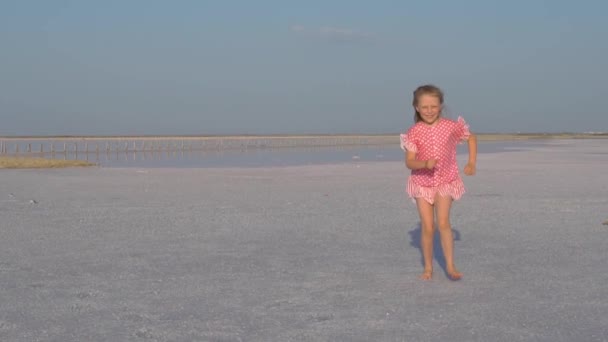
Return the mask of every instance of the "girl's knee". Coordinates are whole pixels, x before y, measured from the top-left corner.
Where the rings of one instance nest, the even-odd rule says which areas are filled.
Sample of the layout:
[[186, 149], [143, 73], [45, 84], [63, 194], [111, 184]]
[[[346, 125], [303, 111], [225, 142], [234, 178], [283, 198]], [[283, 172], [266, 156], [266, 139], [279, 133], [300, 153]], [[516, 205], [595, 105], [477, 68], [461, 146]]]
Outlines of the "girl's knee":
[[420, 227], [423, 232], [432, 232], [436, 229], [435, 228], [433, 223], [428, 223], [426, 224], [421, 224], [421, 226]]
[[443, 231], [447, 231], [451, 230], [451, 223], [450, 225], [449, 221], [441, 221], [443, 222], [438, 222], [438, 228], [440, 232]]

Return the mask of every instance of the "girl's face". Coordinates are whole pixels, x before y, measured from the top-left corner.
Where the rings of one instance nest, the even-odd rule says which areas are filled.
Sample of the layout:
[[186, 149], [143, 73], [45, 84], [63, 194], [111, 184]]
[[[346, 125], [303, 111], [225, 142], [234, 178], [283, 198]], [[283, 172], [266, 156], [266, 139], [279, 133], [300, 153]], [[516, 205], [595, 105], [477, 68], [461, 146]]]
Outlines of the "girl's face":
[[420, 114], [421, 117], [424, 122], [430, 125], [436, 122], [440, 115], [442, 108], [439, 97], [429, 94], [424, 94], [419, 97], [418, 102], [416, 109]]

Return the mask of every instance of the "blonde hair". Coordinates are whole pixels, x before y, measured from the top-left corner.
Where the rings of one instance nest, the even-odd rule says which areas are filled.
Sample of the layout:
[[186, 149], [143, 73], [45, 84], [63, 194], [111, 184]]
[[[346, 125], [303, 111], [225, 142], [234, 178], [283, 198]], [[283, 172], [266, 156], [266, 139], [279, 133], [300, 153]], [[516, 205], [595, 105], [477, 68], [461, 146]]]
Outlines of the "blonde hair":
[[439, 87], [429, 84], [423, 85], [418, 87], [413, 93], [413, 99], [412, 104], [414, 108], [415, 112], [414, 120], [417, 122], [421, 121], [422, 119], [419, 113], [416, 108], [418, 105], [419, 98], [423, 95], [429, 95], [437, 97], [442, 105], [444, 101], [444, 95], [442, 91]]

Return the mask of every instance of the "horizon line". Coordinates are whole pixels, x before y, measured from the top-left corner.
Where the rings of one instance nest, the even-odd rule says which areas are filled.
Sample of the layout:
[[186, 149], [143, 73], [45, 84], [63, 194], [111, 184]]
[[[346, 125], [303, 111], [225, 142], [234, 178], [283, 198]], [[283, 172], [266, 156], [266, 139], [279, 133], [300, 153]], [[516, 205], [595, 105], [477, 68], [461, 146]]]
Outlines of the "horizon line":
[[[0, 139], [56, 139], [67, 138], [71, 139], [78, 138], [165, 138], [229, 138], [233, 137], [270, 138], [295, 137], [385, 137], [398, 135], [402, 132], [397, 133], [317, 133], [289, 134], [184, 134], [180, 135], [170, 134], [141, 134], [137, 135], [119, 134], [115, 135], [99, 134], [82, 135], [76, 134], [44, 135], [0, 135]], [[484, 132], [476, 132], [475, 135], [480, 136], [548, 136], [608, 136], [608, 132], [601, 131], [597, 132], [566, 132]]]

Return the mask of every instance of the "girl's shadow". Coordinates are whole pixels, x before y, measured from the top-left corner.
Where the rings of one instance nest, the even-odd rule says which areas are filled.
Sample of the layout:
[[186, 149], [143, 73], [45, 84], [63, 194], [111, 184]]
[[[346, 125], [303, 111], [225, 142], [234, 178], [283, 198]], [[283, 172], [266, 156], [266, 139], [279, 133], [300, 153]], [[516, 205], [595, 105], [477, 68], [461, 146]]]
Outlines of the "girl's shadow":
[[[433, 242], [433, 256], [445, 273], [447, 274], [445, 258], [443, 252], [440, 240], [438, 229], [436, 227]], [[419, 249], [421, 258], [421, 263], [424, 268], [424, 259], [420, 243], [421, 233], [421, 224], [422, 223], [418, 222], [414, 229], [412, 229], [409, 233], [411, 240], [410, 245], [415, 247]], [[454, 241], [460, 241], [460, 232], [452, 228], [453, 238], [454, 236]]]

